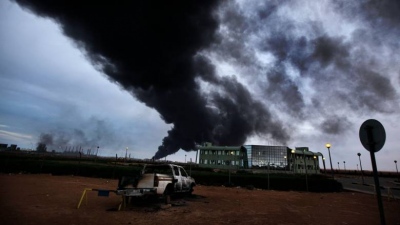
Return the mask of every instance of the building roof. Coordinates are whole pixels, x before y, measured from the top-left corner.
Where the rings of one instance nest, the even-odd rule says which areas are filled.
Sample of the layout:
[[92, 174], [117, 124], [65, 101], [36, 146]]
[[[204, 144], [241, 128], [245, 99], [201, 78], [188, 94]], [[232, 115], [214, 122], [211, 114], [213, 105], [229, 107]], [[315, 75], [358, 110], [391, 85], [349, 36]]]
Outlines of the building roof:
[[225, 150], [234, 151], [239, 151], [244, 147], [242, 146], [197, 146], [199, 150], [216, 150], [221, 151]]
[[294, 154], [304, 155], [319, 156], [323, 157], [322, 153], [318, 152], [304, 151], [299, 150], [295, 150]]

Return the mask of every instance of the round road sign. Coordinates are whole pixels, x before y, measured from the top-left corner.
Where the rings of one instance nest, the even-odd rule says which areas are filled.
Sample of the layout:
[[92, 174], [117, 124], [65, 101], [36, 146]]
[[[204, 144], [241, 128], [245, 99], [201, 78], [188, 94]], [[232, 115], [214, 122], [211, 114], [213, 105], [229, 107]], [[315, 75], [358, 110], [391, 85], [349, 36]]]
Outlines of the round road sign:
[[382, 148], [384, 144], [386, 139], [386, 135], [385, 130], [382, 124], [378, 121], [374, 119], [369, 119], [364, 122], [361, 126], [359, 132], [359, 137], [361, 142], [365, 149], [369, 151], [373, 150], [373, 152], [378, 152]]

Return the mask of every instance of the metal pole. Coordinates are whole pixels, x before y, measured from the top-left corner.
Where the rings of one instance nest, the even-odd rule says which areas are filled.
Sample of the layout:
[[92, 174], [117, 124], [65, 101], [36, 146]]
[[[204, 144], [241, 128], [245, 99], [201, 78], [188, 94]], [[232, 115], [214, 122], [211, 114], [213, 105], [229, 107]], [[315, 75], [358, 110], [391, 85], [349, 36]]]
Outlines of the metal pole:
[[267, 172], [268, 186], [268, 191], [270, 188], [270, 182], [269, 175], [269, 171], [270, 167], [269, 169], [270, 163], [269, 161], [268, 164], [268, 168]]
[[305, 156], [305, 150], [303, 150], [303, 157], [305, 165], [305, 169], [306, 179], [306, 190], [308, 193], [308, 177], [307, 168], [307, 164]]
[[291, 152], [291, 165], [293, 173], [295, 173], [295, 159], [294, 154], [295, 153]]
[[288, 163], [287, 162], [287, 158], [288, 157], [284, 156], [285, 163], [284, 161], [285, 165], [285, 167], [284, 168], [286, 174], [286, 172]]
[[343, 161], [344, 165], [344, 171], [346, 171], [345, 162], [346, 161]]
[[313, 156], [314, 160], [314, 164], [315, 174], [317, 174], [316, 160], [317, 157], [315, 155]]
[[332, 163], [330, 151], [330, 147], [328, 147], [327, 146], [329, 155], [331, 170], [332, 178], [334, 178], [334, 175]]
[[397, 176], [398, 177], [397, 181], [400, 182], [400, 178], [398, 173], [397, 160], [394, 160], [396, 166]]
[[362, 178], [362, 182], [364, 185], [364, 179], [362, 166], [360, 157], [361, 155], [361, 153], [357, 153], [357, 154], [359, 157], [360, 166]]
[[381, 225], [385, 225], [386, 224], [385, 221], [384, 210], [382, 202], [381, 193], [378, 175], [375, 157], [375, 143], [373, 137], [372, 131], [373, 127], [369, 126], [366, 126], [367, 136], [369, 144], [369, 150], [371, 158], [371, 161], [373, 169], [374, 177], [375, 189], [377, 196], [378, 205], [380, 214]]

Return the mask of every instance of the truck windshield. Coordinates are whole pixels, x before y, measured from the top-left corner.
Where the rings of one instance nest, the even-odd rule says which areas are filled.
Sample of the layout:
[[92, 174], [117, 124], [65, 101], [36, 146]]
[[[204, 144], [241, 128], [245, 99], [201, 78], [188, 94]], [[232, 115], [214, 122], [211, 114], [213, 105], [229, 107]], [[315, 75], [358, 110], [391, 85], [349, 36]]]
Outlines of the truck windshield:
[[170, 167], [171, 166], [166, 165], [162, 165], [160, 166], [146, 166], [144, 170], [144, 173], [150, 173], [165, 174], [172, 175], [172, 171]]

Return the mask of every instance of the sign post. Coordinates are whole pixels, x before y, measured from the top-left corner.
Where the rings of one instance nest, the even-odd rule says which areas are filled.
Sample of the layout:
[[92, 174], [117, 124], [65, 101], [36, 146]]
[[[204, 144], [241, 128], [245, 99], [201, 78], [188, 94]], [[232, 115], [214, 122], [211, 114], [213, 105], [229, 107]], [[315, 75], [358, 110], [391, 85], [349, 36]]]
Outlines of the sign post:
[[385, 222], [384, 210], [383, 206], [378, 175], [375, 157], [375, 152], [378, 152], [383, 146], [385, 142], [386, 136], [384, 128], [379, 121], [373, 119], [369, 119], [364, 122], [360, 127], [359, 134], [360, 140], [365, 149], [370, 152], [371, 160], [373, 171], [375, 187], [380, 215], [381, 224], [383, 225], [387, 224]]

